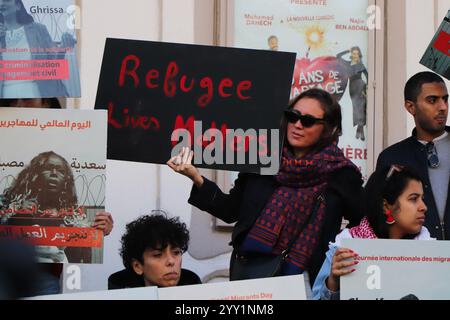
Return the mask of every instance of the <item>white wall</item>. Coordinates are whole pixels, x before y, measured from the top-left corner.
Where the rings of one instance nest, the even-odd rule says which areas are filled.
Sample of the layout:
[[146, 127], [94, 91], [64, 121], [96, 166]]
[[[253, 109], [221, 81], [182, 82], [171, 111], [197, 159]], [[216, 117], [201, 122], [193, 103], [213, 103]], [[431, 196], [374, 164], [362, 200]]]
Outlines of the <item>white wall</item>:
[[380, 105], [378, 109], [384, 111], [384, 122], [383, 141], [385, 147], [404, 139], [406, 131], [406, 116], [403, 107], [403, 98], [402, 89], [406, 80], [406, 58], [405, 54], [407, 45], [405, 36], [406, 30], [406, 0], [396, 0], [398, 1], [386, 0], [386, 16], [385, 34], [386, 40], [384, 93], [385, 95], [384, 110]]
[[105, 40], [108, 37], [148, 40], [158, 41], [160, 36], [160, 5], [158, 0], [132, 0], [127, 3], [122, 1], [100, 0], [80, 0], [81, 12], [81, 27], [80, 31], [81, 59], [81, 87], [82, 91], [81, 108], [93, 108], [95, 100]]

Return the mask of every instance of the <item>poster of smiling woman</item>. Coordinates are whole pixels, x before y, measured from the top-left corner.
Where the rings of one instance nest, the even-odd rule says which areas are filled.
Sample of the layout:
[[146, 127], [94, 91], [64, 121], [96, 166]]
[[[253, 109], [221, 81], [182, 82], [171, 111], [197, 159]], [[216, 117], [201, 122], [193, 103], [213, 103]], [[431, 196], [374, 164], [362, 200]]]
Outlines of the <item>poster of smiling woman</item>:
[[326, 90], [338, 100], [342, 109], [343, 123], [343, 135], [340, 140], [340, 147], [344, 150], [344, 154], [360, 168], [364, 176], [366, 175], [367, 145], [367, 105], [368, 61], [367, 56], [370, 19], [368, 19], [369, 0], [234, 0], [234, 46], [238, 47], [295, 52], [297, 56], [291, 88], [291, 99], [312, 87]]
[[6, 108], [0, 108], [0, 136], [6, 138], [0, 140], [0, 213], [0, 238], [9, 238], [26, 241], [35, 246], [39, 262], [54, 263], [102, 263], [103, 233], [93, 227], [94, 217], [99, 212], [104, 211], [105, 203], [106, 136], [106, 112], [94, 111]]

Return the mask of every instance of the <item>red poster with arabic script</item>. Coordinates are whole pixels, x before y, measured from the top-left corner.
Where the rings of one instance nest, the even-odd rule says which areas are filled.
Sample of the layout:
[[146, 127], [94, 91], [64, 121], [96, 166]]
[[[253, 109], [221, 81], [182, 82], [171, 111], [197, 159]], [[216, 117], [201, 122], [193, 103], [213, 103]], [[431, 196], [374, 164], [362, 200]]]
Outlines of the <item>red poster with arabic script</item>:
[[40, 227], [28, 226], [10, 226], [0, 225], [0, 237], [5, 238], [10, 238], [22, 240], [34, 244], [32, 245], [47, 246], [70, 247], [95, 247], [97, 248], [102, 247], [102, 231], [91, 228], [80, 228], [50, 227], [44, 226]]
[[106, 132], [107, 113], [102, 111], [60, 110], [42, 109], [0, 108], [0, 136], [8, 139], [0, 139], [0, 224], [0, 238], [23, 240], [34, 245], [39, 263], [103, 263], [103, 230], [93, 228], [96, 217], [102, 216], [105, 208]]

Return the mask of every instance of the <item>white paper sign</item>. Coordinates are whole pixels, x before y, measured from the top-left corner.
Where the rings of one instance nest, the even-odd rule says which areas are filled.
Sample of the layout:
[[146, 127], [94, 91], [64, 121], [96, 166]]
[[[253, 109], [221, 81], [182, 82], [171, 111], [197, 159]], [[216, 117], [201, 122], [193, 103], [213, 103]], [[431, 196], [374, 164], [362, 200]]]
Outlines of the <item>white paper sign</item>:
[[306, 300], [306, 295], [304, 279], [303, 275], [297, 275], [295, 276], [290, 276], [237, 281], [226, 282], [187, 286], [166, 288], [162, 288], [158, 290], [159, 300], [223, 300], [240, 301], [263, 300]]
[[353, 299], [364, 300], [398, 300], [402, 299], [413, 300], [427, 300], [431, 299], [438, 300], [450, 300], [450, 241], [389, 240], [345, 239], [342, 243], [343, 247], [351, 249], [359, 255], [359, 264], [354, 267], [356, 271], [352, 274], [341, 277], [341, 300]]

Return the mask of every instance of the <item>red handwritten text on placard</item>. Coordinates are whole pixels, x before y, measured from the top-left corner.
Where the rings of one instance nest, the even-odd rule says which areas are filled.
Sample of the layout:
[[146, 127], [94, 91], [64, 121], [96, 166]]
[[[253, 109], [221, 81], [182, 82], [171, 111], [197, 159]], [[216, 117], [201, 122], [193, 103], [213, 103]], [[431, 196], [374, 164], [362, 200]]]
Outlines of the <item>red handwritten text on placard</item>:
[[[169, 98], [175, 97], [179, 90], [184, 93], [200, 91], [196, 103], [200, 107], [204, 108], [210, 104], [214, 98], [215, 91], [221, 99], [231, 98], [234, 94], [239, 100], [247, 100], [251, 99], [251, 95], [249, 91], [253, 85], [251, 80], [234, 81], [226, 76], [215, 83], [211, 77], [207, 76], [200, 77], [190, 76], [182, 73], [178, 64], [176, 61], [170, 61], [167, 67], [161, 78], [161, 70], [153, 69], [148, 70], [145, 76], [145, 86], [149, 89], [156, 89], [162, 87], [164, 95]], [[133, 55], [128, 55], [122, 60], [118, 83], [119, 87], [124, 87], [127, 79], [131, 79], [132, 83], [136, 88], [142, 83], [138, 73], [141, 63], [140, 57]]]

